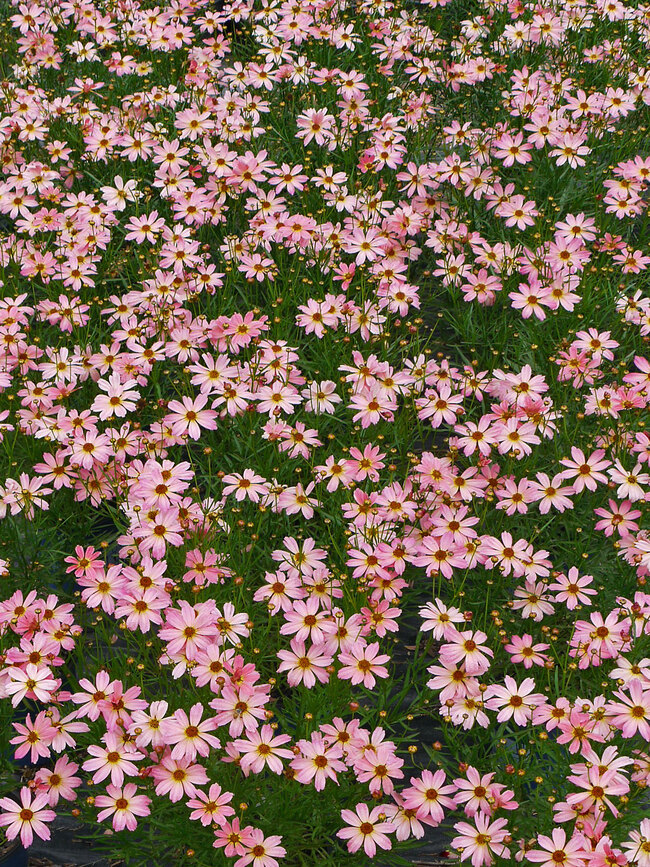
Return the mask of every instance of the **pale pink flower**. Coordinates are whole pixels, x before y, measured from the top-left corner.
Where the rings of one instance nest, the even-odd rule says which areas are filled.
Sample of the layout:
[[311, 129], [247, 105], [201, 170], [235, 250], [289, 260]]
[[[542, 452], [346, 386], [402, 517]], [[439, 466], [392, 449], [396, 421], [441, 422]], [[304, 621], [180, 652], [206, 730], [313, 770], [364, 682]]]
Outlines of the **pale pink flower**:
[[451, 841], [452, 848], [463, 851], [460, 856], [462, 862], [471, 858], [472, 867], [482, 867], [493, 863], [493, 854], [502, 857], [509, 858], [510, 853], [503, 841], [509, 837], [506, 820], [502, 818], [497, 819], [493, 822], [486, 816], [479, 812], [474, 817], [474, 826], [464, 822], [455, 823], [454, 828], [459, 834]]
[[97, 818], [100, 822], [112, 815], [112, 823], [114, 831], [120, 831], [126, 829], [133, 832], [137, 826], [137, 816], [143, 817], [150, 814], [149, 806], [152, 800], [144, 795], [137, 795], [137, 785], [129, 783], [122, 788], [112, 785], [107, 786], [106, 795], [95, 796], [95, 806], [101, 808]]
[[287, 735], [278, 735], [274, 737], [274, 731], [270, 725], [266, 724], [258, 730], [252, 730], [247, 733], [246, 739], [239, 739], [233, 742], [235, 747], [241, 755], [239, 764], [245, 776], [251, 772], [255, 774], [260, 773], [267, 767], [276, 774], [281, 774], [283, 770], [282, 758], [289, 759], [294, 758], [291, 750], [281, 748], [283, 744], [290, 742], [291, 738]]
[[385, 850], [392, 849], [392, 843], [387, 835], [396, 830], [393, 822], [385, 820], [384, 808], [380, 806], [374, 806], [371, 812], [365, 803], [358, 803], [354, 811], [346, 809], [341, 811], [341, 817], [349, 826], [338, 831], [337, 836], [347, 841], [348, 850], [352, 853], [363, 847], [365, 854], [370, 858], [374, 858], [378, 847]]
[[50, 840], [50, 831], [45, 822], [51, 822], [56, 818], [53, 810], [47, 809], [48, 801], [48, 795], [43, 793], [36, 794], [32, 801], [32, 791], [26, 787], [21, 787], [20, 794], [20, 804], [7, 797], [0, 799], [0, 827], [4, 827], [7, 840], [13, 840], [19, 835], [23, 846], [28, 847], [32, 845], [35, 835], [41, 839]]

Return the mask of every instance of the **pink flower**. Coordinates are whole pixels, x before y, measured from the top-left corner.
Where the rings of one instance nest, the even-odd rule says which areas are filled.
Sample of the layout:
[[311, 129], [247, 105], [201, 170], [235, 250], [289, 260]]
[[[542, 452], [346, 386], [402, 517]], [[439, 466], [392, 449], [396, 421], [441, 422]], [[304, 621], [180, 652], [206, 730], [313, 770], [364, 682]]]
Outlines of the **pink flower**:
[[493, 855], [509, 858], [510, 852], [502, 842], [509, 836], [506, 819], [500, 818], [491, 823], [488, 817], [479, 812], [474, 817], [475, 826], [464, 822], [455, 823], [454, 828], [459, 834], [451, 841], [452, 847], [458, 850], [462, 849], [461, 862], [471, 858], [472, 867], [482, 867], [493, 863]]
[[287, 680], [290, 686], [296, 686], [302, 682], [306, 688], [312, 688], [318, 680], [321, 684], [329, 681], [329, 673], [326, 668], [333, 663], [333, 657], [327, 654], [324, 644], [314, 644], [306, 649], [304, 641], [293, 638], [290, 644], [290, 650], [280, 650], [277, 654], [282, 661], [278, 667], [278, 672], [288, 671]]
[[540, 849], [532, 850], [526, 853], [527, 860], [540, 864], [544, 867], [556, 867], [560, 865], [564, 867], [583, 867], [585, 861], [589, 861], [589, 852], [585, 851], [583, 839], [578, 837], [567, 842], [565, 830], [556, 827], [551, 833], [551, 837], [539, 834], [537, 839]]
[[493, 657], [493, 651], [483, 643], [487, 641], [487, 635], [479, 630], [474, 631], [470, 630], [460, 632], [451, 626], [445, 635], [445, 642], [440, 649], [440, 659], [443, 665], [458, 665], [462, 663], [468, 675], [481, 675], [490, 667], [489, 657]]
[[362, 756], [355, 762], [355, 772], [359, 782], [368, 783], [370, 792], [373, 796], [382, 793], [386, 795], [392, 794], [394, 789], [393, 779], [403, 779], [404, 775], [401, 769], [404, 763], [402, 759], [396, 756], [394, 746], [389, 743], [381, 743], [375, 748], [369, 748], [364, 751]]
[[151, 769], [151, 775], [156, 783], [155, 791], [157, 795], [168, 794], [171, 802], [178, 802], [183, 796], [194, 797], [197, 791], [197, 786], [208, 784], [208, 778], [204, 768], [198, 764], [192, 764], [190, 759], [173, 760], [170, 754], [162, 758], [160, 762]]
[[46, 666], [38, 666], [28, 662], [24, 669], [15, 667], [7, 668], [8, 681], [6, 688], [6, 693], [12, 696], [12, 704], [15, 708], [23, 698], [34, 698], [48, 704], [52, 698], [52, 694], [57, 688], [59, 681], [53, 678], [50, 669]]
[[324, 790], [328, 778], [337, 782], [337, 773], [347, 770], [345, 764], [340, 760], [343, 754], [339, 743], [328, 744], [320, 734], [312, 733], [310, 741], [304, 740], [299, 740], [296, 745], [300, 749], [301, 755], [293, 759], [290, 764], [296, 773], [295, 777], [300, 783], [308, 784], [313, 780], [316, 791]]
[[456, 805], [454, 798], [448, 796], [455, 792], [455, 785], [444, 785], [446, 778], [444, 770], [438, 770], [434, 773], [425, 769], [419, 778], [411, 778], [411, 787], [403, 790], [401, 794], [404, 799], [404, 804], [407, 809], [415, 809], [417, 818], [421, 820], [426, 819], [431, 820], [428, 824], [440, 824], [444, 818], [443, 806], [453, 810]]
[[357, 644], [353, 645], [348, 652], [339, 653], [339, 660], [344, 666], [337, 672], [340, 679], [350, 680], [353, 685], [363, 684], [367, 688], [372, 689], [376, 682], [375, 677], [388, 678], [388, 670], [383, 666], [391, 659], [387, 654], [379, 654], [379, 642], [374, 642], [364, 647]]
[[63, 756], [56, 761], [53, 769], [41, 769], [36, 773], [34, 778], [39, 791], [47, 794], [49, 806], [55, 807], [61, 797], [69, 801], [75, 801], [77, 796], [75, 790], [82, 782], [80, 777], [74, 776], [79, 766], [75, 763], [69, 761], [67, 757]]
[[98, 815], [98, 821], [102, 821], [112, 815], [112, 824], [115, 831], [120, 831], [126, 828], [130, 831], [134, 831], [137, 826], [136, 816], [144, 817], [150, 814], [149, 805], [151, 801], [146, 795], [136, 795], [137, 787], [134, 783], [129, 783], [122, 788], [111, 785], [107, 786], [106, 795], [95, 796], [95, 806], [102, 808]]
[[245, 469], [243, 474], [236, 473], [225, 475], [222, 480], [224, 487], [223, 492], [225, 496], [234, 493], [236, 501], [242, 501], [246, 496], [253, 502], [260, 502], [260, 497], [268, 493], [268, 486], [264, 477], [257, 475], [252, 469]]
[[235, 747], [242, 755], [239, 764], [245, 775], [252, 771], [255, 775], [267, 767], [276, 774], [281, 774], [283, 770], [282, 758], [290, 759], [294, 756], [291, 750], [281, 748], [281, 745], [290, 742], [291, 738], [287, 735], [279, 735], [273, 738], [273, 730], [270, 725], [266, 724], [259, 730], [248, 731], [246, 739], [239, 739], [233, 742]]
[[532, 692], [536, 685], [534, 678], [525, 678], [519, 686], [512, 677], [506, 675], [504, 679], [505, 686], [494, 684], [488, 687], [484, 695], [488, 699], [484, 702], [486, 708], [499, 711], [497, 718], [497, 722], [503, 722], [513, 717], [516, 725], [525, 726], [531, 718], [533, 708], [545, 702], [545, 698], [540, 694]]
[[561, 573], [555, 577], [555, 582], [549, 585], [548, 589], [552, 591], [556, 591], [555, 602], [564, 602], [569, 610], [574, 610], [579, 604], [586, 605], [591, 605], [590, 596], [597, 595], [597, 591], [588, 586], [593, 583], [593, 576], [589, 575], [579, 576], [577, 567], [571, 567], [567, 575]]
[[221, 786], [216, 783], [211, 785], [207, 794], [201, 790], [197, 790], [194, 798], [187, 800], [186, 805], [193, 811], [190, 815], [190, 819], [199, 820], [203, 826], [209, 826], [212, 822], [222, 825], [227, 817], [234, 815], [235, 811], [229, 804], [233, 797], [231, 792], [222, 792]]
[[515, 663], [523, 663], [524, 667], [528, 669], [535, 665], [543, 665], [549, 656], [541, 652], [549, 648], [548, 644], [542, 643], [534, 644], [532, 636], [528, 634], [521, 636], [516, 635], [512, 636], [511, 642], [505, 646], [505, 650], [511, 655], [511, 661]]
[[643, 684], [637, 680], [630, 680], [625, 688], [629, 695], [622, 691], [613, 693], [620, 701], [608, 704], [608, 716], [612, 725], [617, 727], [625, 738], [632, 738], [638, 733], [645, 742], [650, 741], [650, 689], [642, 688], [648, 684]]
[[3, 811], [0, 815], [0, 827], [6, 827], [5, 833], [8, 840], [14, 840], [19, 834], [23, 846], [28, 847], [32, 845], [34, 834], [41, 839], [50, 840], [50, 829], [44, 824], [55, 819], [54, 811], [46, 808], [48, 801], [48, 795], [41, 793], [36, 795], [32, 801], [32, 791], [26, 787], [22, 787], [20, 791], [20, 805], [9, 798], [0, 798], [0, 807]]
[[15, 722], [11, 724], [19, 734], [15, 737], [10, 739], [9, 743], [18, 745], [14, 754], [15, 758], [20, 759], [29, 753], [31, 763], [36, 763], [40, 757], [46, 758], [50, 756], [50, 747], [56, 734], [56, 730], [44, 712], [40, 712], [33, 721], [30, 714], [26, 715], [25, 725]]
[[282, 846], [278, 845], [282, 839], [279, 835], [273, 835], [266, 838], [260, 829], [252, 829], [248, 840], [244, 845], [245, 851], [232, 867], [245, 867], [250, 864], [254, 867], [279, 867], [276, 858], [282, 858], [286, 855], [286, 851]]
[[215, 718], [200, 721], [204, 710], [203, 706], [200, 702], [193, 704], [188, 715], [182, 708], [174, 712], [173, 717], [165, 719], [161, 724], [162, 733], [166, 744], [174, 745], [171, 754], [172, 759], [179, 759], [186, 758], [193, 762], [196, 758], [197, 754], [203, 757], [208, 757], [211, 748], [216, 749], [221, 745], [219, 739], [209, 734], [217, 725]]
[[188, 436], [195, 441], [201, 437], [201, 429], [215, 430], [217, 426], [216, 421], [217, 413], [210, 409], [204, 409], [209, 399], [207, 394], [201, 393], [193, 399], [188, 396], [183, 396], [181, 401], [174, 400], [169, 402], [168, 407], [170, 411], [163, 421], [171, 425], [174, 436]]
[[374, 858], [378, 846], [386, 851], [392, 848], [392, 843], [387, 835], [395, 830], [395, 824], [391, 821], [386, 821], [386, 814], [382, 811], [386, 808], [375, 806], [371, 812], [365, 803], [358, 803], [354, 811], [347, 809], [341, 810], [341, 817], [349, 826], [338, 831], [337, 836], [348, 841], [347, 845], [349, 852], [353, 853], [359, 850], [362, 846], [366, 855], [370, 858]]
[[138, 767], [133, 763], [145, 757], [134, 748], [128, 749], [117, 734], [108, 732], [105, 736], [106, 747], [102, 747], [91, 744], [87, 749], [88, 753], [95, 758], [87, 760], [82, 766], [84, 770], [94, 771], [93, 780], [94, 784], [100, 782], [110, 775], [113, 786], [119, 786], [123, 784], [125, 775], [138, 776]]

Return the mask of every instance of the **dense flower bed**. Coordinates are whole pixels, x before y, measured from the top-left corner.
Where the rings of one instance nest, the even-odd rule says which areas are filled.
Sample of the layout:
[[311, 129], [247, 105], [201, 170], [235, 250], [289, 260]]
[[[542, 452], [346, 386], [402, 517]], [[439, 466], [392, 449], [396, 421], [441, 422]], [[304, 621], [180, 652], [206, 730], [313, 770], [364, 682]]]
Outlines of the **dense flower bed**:
[[[515, 862], [567, 867], [650, 866], [650, 640], [649, 434], [645, 432], [650, 391], [648, 253], [650, 5], [619, 0], [489, 0], [414, 3], [385, 0], [246, 0], [222, 6], [206, 0], [13, 0], [0, 6], [0, 692], [3, 740], [0, 827], [8, 840], [47, 838], [57, 811], [97, 824], [96, 845], [128, 864], [285, 865], [398, 863], [432, 825], [449, 827], [449, 848], [474, 867]], [[414, 736], [423, 720], [436, 725], [433, 744]]]

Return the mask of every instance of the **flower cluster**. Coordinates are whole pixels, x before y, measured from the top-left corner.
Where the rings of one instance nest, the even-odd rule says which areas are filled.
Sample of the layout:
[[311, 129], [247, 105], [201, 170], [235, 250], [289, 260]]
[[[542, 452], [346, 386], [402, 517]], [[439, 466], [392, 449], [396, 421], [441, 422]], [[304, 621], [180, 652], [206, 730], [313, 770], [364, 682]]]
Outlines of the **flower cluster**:
[[[34, 766], [20, 783], [9, 767], [0, 780], [0, 824], [8, 840], [48, 839], [56, 811], [113, 826], [104, 840], [118, 858], [143, 857], [143, 827], [155, 820], [161, 851], [202, 864], [356, 863], [417, 844], [432, 827], [454, 825], [448, 844], [475, 867], [513, 861], [572, 867], [649, 866], [650, 698], [650, 526], [650, 439], [645, 429], [650, 390], [647, 218], [650, 165], [647, 142], [650, 73], [640, 61], [650, 44], [649, 7], [617, 0], [480, 0], [474, 18], [440, 0], [407, 7], [389, 0], [237, 0], [216, 11], [207, 0], [12, 1], [0, 31], [11, 45], [8, 76], [0, 82], [0, 526], [0, 706], [10, 757]], [[427, 721], [440, 736], [433, 749], [413, 742], [413, 724]], [[299, 796], [301, 816], [287, 815], [286, 803]]]

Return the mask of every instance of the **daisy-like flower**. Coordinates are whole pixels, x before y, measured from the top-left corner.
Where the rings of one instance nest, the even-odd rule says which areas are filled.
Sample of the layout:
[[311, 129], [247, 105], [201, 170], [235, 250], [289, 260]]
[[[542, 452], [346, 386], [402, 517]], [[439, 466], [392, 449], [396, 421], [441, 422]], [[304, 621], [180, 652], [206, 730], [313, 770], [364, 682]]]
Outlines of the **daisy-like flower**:
[[32, 799], [32, 791], [26, 787], [22, 787], [20, 791], [20, 804], [9, 798], [0, 798], [0, 827], [4, 827], [7, 840], [13, 840], [19, 835], [23, 846], [28, 847], [32, 845], [35, 835], [41, 839], [50, 840], [50, 831], [45, 823], [53, 821], [55, 817], [54, 811], [48, 808], [48, 795], [43, 793], [36, 794]]
[[161, 724], [161, 728], [165, 743], [173, 746], [171, 754], [173, 760], [186, 758], [192, 761], [198, 756], [207, 757], [211, 749], [217, 749], [220, 745], [219, 739], [208, 733], [218, 727], [214, 718], [201, 720], [204, 708], [202, 704], [198, 702], [192, 706], [188, 715], [183, 709], [179, 709], [169, 718], [164, 719]]
[[573, 487], [562, 485], [563, 477], [561, 473], [554, 476], [552, 481], [547, 474], [540, 472], [536, 476], [537, 480], [530, 483], [532, 488], [535, 492], [534, 498], [538, 503], [538, 507], [541, 514], [547, 514], [552, 507], [561, 513], [568, 509], [573, 509], [573, 504], [570, 497], [573, 493]]
[[52, 673], [47, 666], [38, 666], [29, 662], [24, 668], [10, 667], [7, 671], [8, 681], [5, 686], [6, 694], [12, 696], [12, 704], [15, 708], [23, 698], [34, 698], [39, 701], [46, 703], [50, 702], [59, 682], [52, 677]]
[[187, 807], [192, 810], [190, 819], [200, 821], [204, 827], [214, 823], [221, 825], [228, 817], [234, 815], [235, 811], [229, 804], [233, 797], [231, 792], [222, 792], [221, 786], [216, 783], [211, 785], [207, 794], [201, 790], [196, 791], [195, 797], [186, 801]]
[[112, 823], [114, 831], [120, 831], [125, 828], [133, 832], [137, 826], [137, 816], [143, 817], [150, 814], [149, 806], [151, 801], [146, 795], [137, 795], [137, 785], [129, 783], [122, 788], [112, 785], [107, 786], [106, 795], [95, 796], [95, 806], [101, 808], [97, 818], [100, 822], [112, 815]]
[[305, 399], [304, 408], [307, 412], [318, 414], [324, 413], [332, 415], [335, 411], [335, 404], [342, 403], [342, 399], [336, 392], [336, 384], [330, 380], [319, 381], [312, 383], [302, 391], [302, 395]]
[[348, 852], [354, 853], [363, 847], [365, 854], [370, 858], [375, 858], [377, 847], [389, 851], [392, 847], [391, 839], [387, 836], [395, 830], [394, 822], [388, 820], [383, 807], [375, 806], [371, 811], [365, 803], [358, 803], [354, 811], [346, 809], [341, 811], [341, 817], [349, 826], [338, 831], [337, 836], [347, 841]]
[[470, 766], [465, 770], [466, 778], [457, 778], [453, 781], [457, 791], [454, 797], [457, 806], [462, 805], [467, 816], [472, 817], [480, 811], [488, 816], [492, 815], [493, 809], [488, 800], [494, 772], [482, 775], [474, 767]]
[[468, 675], [479, 675], [487, 671], [490, 665], [490, 658], [494, 656], [493, 651], [486, 645], [487, 635], [480, 631], [469, 630], [460, 632], [452, 626], [445, 637], [446, 642], [440, 649], [440, 659], [443, 665], [458, 665], [463, 664]]
[[70, 761], [64, 756], [57, 760], [53, 769], [40, 769], [35, 775], [34, 779], [40, 792], [44, 792], [47, 796], [49, 805], [55, 807], [61, 797], [69, 801], [75, 801], [77, 796], [75, 790], [82, 782], [80, 777], [74, 776], [79, 766], [75, 763]]
[[603, 449], [597, 449], [587, 458], [582, 450], [576, 447], [571, 448], [571, 458], [560, 459], [560, 463], [567, 468], [561, 473], [564, 479], [572, 480], [572, 485], [575, 493], [580, 493], [585, 487], [592, 492], [596, 490], [598, 483], [606, 484], [608, 480], [606, 475], [602, 471], [610, 466], [611, 462], [604, 458], [605, 453]]
[[550, 645], [543, 643], [534, 644], [534, 640], [530, 634], [526, 634], [522, 636], [513, 635], [509, 644], [505, 645], [505, 650], [510, 654], [512, 663], [523, 663], [525, 668], [530, 668], [534, 665], [543, 665], [549, 657], [542, 652], [548, 649]]
[[555, 602], [564, 602], [569, 610], [574, 610], [579, 604], [586, 605], [591, 605], [591, 601], [590, 597], [597, 595], [597, 591], [589, 586], [593, 583], [593, 576], [589, 575], [579, 576], [577, 567], [571, 567], [567, 575], [563, 573], [556, 575], [554, 583], [548, 585], [548, 590], [556, 592]]
[[427, 602], [426, 605], [419, 610], [419, 614], [423, 621], [420, 627], [421, 631], [431, 631], [434, 639], [438, 641], [446, 637], [447, 633], [453, 628], [455, 623], [464, 623], [464, 617], [461, 611], [454, 607], [448, 607], [440, 599], [436, 598], [433, 602]]
[[650, 867], [650, 818], [646, 818], [641, 821], [638, 829], [631, 832], [628, 839], [622, 844], [622, 848], [625, 850], [630, 862], [640, 867]]
[[277, 858], [283, 858], [286, 854], [285, 848], [280, 845], [282, 837], [274, 835], [265, 838], [263, 832], [259, 829], [251, 829], [248, 841], [244, 845], [245, 852], [235, 863], [232, 867], [246, 867], [250, 865], [254, 867], [278, 867]]
[[9, 743], [18, 745], [13, 756], [18, 759], [22, 758], [29, 753], [29, 759], [31, 763], [36, 763], [39, 758], [46, 758], [50, 756], [50, 749], [56, 730], [45, 712], [40, 712], [33, 721], [28, 713], [24, 724], [12, 722], [13, 727], [19, 734], [15, 737], [10, 739]]
[[177, 802], [183, 797], [194, 797], [197, 792], [197, 787], [209, 783], [205, 770], [200, 764], [194, 764], [188, 759], [173, 760], [170, 753], [161, 759], [160, 763], [154, 766], [150, 772], [156, 784], [154, 792], [158, 795], [167, 794], [171, 802]]
[[158, 212], [154, 209], [150, 214], [146, 214], [139, 217], [131, 217], [125, 227], [127, 231], [125, 238], [128, 241], [134, 241], [138, 244], [142, 244], [146, 239], [153, 244], [165, 225], [164, 219], [158, 216]]
[[532, 717], [533, 708], [545, 702], [545, 698], [541, 694], [533, 693], [536, 684], [534, 678], [525, 678], [519, 686], [512, 677], [506, 675], [504, 679], [504, 686], [494, 684], [489, 686], [485, 694], [486, 700], [485, 705], [488, 709], [499, 710], [497, 717], [497, 722], [503, 722], [514, 717], [516, 725], [525, 726]]
[[620, 700], [608, 704], [608, 715], [612, 724], [618, 728], [626, 739], [633, 737], [638, 733], [646, 742], [650, 741], [650, 685], [644, 684], [635, 679], [628, 682], [625, 688], [629, 695], [622, 691], [618, 691], [613, 694]]
[[337, 773], [345, 771], [346, 767], [341, 760], [343, 753], [339, 743], [328, 744], [320, 733], [312, 733], [310, 741], [304, 740], [299, 740], [296, 745], [302, 754], [293, 758], [290, 764], [295, 772], [295, 777], [300, 783], [308, 784], [313, 780], [316, 791], [322, 791], [328, 779], [337, 782]]
[[168, 405], [169, 413], [163, 421], [167, 424], [171, 424], [172, 432], [176, 437], [186, 435], [197, 441], [201, 436], [201, 429], [210, 430], [215, 430], [217, 426], [216, 421], [217, 413], [213, 410], [205, 408], [209, 399], [207, 394], [201, 392], [193, 399], [188, 396], [183, 396], [181, 401], [171, 400]]
[[110, 775], [112, 786], [122, 786], [125, 775], [132, 776], [137, 776], [139, 772], [134, 762], [144, 758], [144, 755], [133, 748], [127, 750], [127, 746], [115, 732], [107, 732], [105, 736], [105, 748], [91, 744], [86, 751], [94, 757], [86, 761], [82, 766], [85, 771], [94, 771], [93, 778], [94, 783], [100, 782]]
[[357, 643], [350, 648], [348, 652], [339, 653], [339, 661], [344, 665], [338, 672], [338, 678], [346, 680], [350, 680], [353, 685], [363, 684], [366, 688], [372, 689], [376, 682], [375, 677], [388, 678], [388, 670], [383, 666], [391, 660], [389, 655], [379, 653], [379, 642], [374, 642], [364, 647]]
[[526, 852], [526, 859], [534, 863], [540, 864], [544, 867], [583, 867], [584, 863], [589, 860], [590, 852], [585, 851], [583, 839], [579, 838], [572, 838], [567, 841], [565, 830], [559, 828], [554, 828], [549, 836], [538, 834], [537, 841], [539, 848]]
[[599, 508], [595, 509], [594, 513], [602, 519], [596, 523], [594, 529], [598, 531], [603, 531], [607, 537], [611, 537], [615, 531], [622, 537], [630, 535], [630, 533], [638, 531], [639, 527], [635, 520], [641, 516], [642, 512], [636, 509], [632, 509], [631, 503], [628, 499], [620, 503], [612, 499], [608, 500], [609, 509]]
[[493, 863], [493, 854], [502, 857], [509, 857], [510, 853], [503, 841], [509, 838], [506, 819], [501, 818], [497, 819], [493, 822], [486, 816], [479, 812], [474, 817], [474, 825], [464, 822], [455, 823], [454, 828], [458, 833], [451, 843], [452, 847], [461, 853], [461, 862], [470, 859], [473, 867], [482, 867]]
[[444, 770], [438, 770], [434, 773], [425, 769], [419, 778], [410, 778], [411, 786], [401, 792], [405, 807], [411, 809], [415, 809], [417, 818], [421, 820], [428, 819], [427, 824], [440, 824], [444, 818], [443, 806], [453, 810], [456, 805], [454, 798], [449, 796], [455, 792], [456, 787], [452, 784], [444, 785], [446, 778]]
[[108, 381], [101, 379], [97, 381], [97, 386], [107, 394], [98, 395], [91, 406], [91, 411], [99, 413], [100, 420], [107, 420], [115, 416], [124, 417], [136, 409], [136, 401], [141, 395], [135, 388], [138, 383], [134, 380], [123, 381], [119, 373], [112, 373]]
[[256, 503], [260, 501], [260, 497], [268, 494], [268, 487], [264, 478], [258, 475], [251, 469], [245, 469], [243, 474], [235, 473], [225, 475], [222, 480], [224, 485], [223, 492], [225, 497], [233, 492], [236, 500], [241, 501], [246, 497]]
[[252, 771], [255, 775], [267, 767], [276, 774], [281, 774], [283, 769], [282, 758], [290, 759], [294, 756], [291, 750], [280, 748], [284, 744], [290, 742], [291, 738], [287, 735], [279, 735], [275, 736], [271, 725], [265, 724], [258, 730], [248, 731], [246, 739], [239, 739], [233, 742], [235, 747], [242, 755], [239, 764], [245, 775]]
[[333, 657], [327, 653], [324, 644], [313, 644], [306, 648], [304, 641], [293, 638], [290, 644], [290, 650], [281, 650], [276, 654], [282, 661], [278, 667], [278, 672], [287, 671], [287, 680], [290, 686], [296, 686], [302, 682], [306, 688], [312, 688], [318, 680], [321, 684], [329, 681], [329, 673], [326, 669], [333, 663]]

